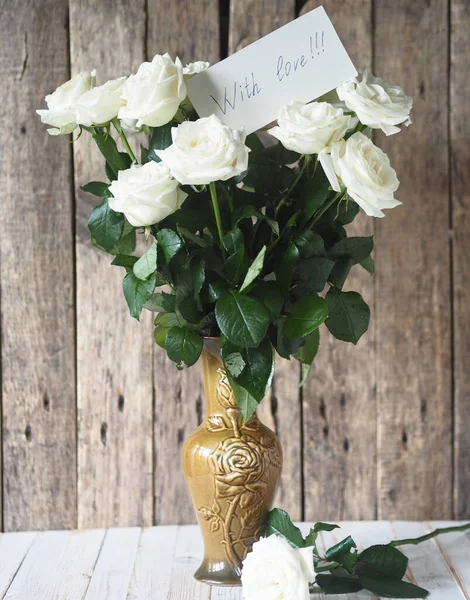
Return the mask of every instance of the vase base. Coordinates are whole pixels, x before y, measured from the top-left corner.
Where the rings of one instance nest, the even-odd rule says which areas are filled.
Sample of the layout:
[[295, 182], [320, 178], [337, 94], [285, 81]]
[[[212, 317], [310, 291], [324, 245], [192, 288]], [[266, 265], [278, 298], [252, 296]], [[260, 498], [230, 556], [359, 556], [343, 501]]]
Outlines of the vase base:
[[240, 577], [234, 569], [228, 567], [222, 563], [211, 563], [213, 564], [203, 563], [194, 574], [194, 578], [201, 582], [214, 586], [238, 587], [242, 586]]

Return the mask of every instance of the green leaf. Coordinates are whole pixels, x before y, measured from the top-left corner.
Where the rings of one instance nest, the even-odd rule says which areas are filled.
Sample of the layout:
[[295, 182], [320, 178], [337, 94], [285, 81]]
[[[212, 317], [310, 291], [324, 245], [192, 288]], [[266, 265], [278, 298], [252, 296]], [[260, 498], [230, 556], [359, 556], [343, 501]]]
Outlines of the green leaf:
[[269, 323], [269, 313], [263, 304], [257, 299], [246, 294], [240, 294], [239, 292], [231, 291], [217, 301], [215, 313], [217, 322], [222, 333], [234, 344], [241, 347], [257, 347], [265, 336]]
[[156, 316], [155, 323], [154, 338], [157, 344], [164, 349], [165, 347], [165, 342], [168, 331], [173, 327], [181, 326], [182, 323], [175, 313], [161, 313]]
[[[236, 383], [243, 388], [259, 403], [264, 397], [268, 388], [271, 383], [274, 371], [274, 354], [272, 346], [268, 338], [264, 338], [257, 348], [244, 348], [240, 349], [236, 346], [228, 341], [222, 346], [222, 358], [225, 364], [226, 357], [232, 355], [238, 351], [243, 359], [244, 367], [241, 373], [235, 377]], [[250, 417], [246, 414], [243, 414], [245, 421]], [[230, 369], [227, 368], [231, 376]]]
[[258, 210], [253, 206], [241, 206], [240, 208], [234, 211], [233, 220], [233, 225], [237, 225], [241, 221], [244, 219], [250, 219], [253, 217], [257, 218], [259, 221], [266, 222], [275, 234], [279, 237], [279, 224], [273, 219], [269, 218]]
[[157, 244], [153, 243], [140, 258], [136, 262], [133, 267], [133, 271], [135, 276], [142, 280], [146, 280], [150, 275], [156, 271], [157, 267]]
[[240, 352], [234, 352], [227, 355], [224, 360], [224, 364], [227, 370], [233, 378], [237, 378], [242, 372], [245, 367], [245, 362]]
[[170, 229], [163, 229], [157, 232], [156, 237], [159, 247], [162, 251], [163, 256], [166, 263], [169, 263], [171, 260], [178, 252], [183, 246], [183, 242], [176, 232]]
[[337, 557], [349, 551], [353, 548], [357, 547], [355, 542], [351, 536], [348, 536], [327, 550], [325, 554], [325, 558], [329, 561], [333, 561], [337, 559]]
[[328, 574], [318, 574], [315, 580], [316, 584], [321, 587], [326, 594], [343, 594], [359, 592], [362, 588], [362, 586], [358, 580], [354, 578], [344, 577], [339, 577]]
[[248, 287], [259, 275], [263, 269], [265, 253], [266, 253], [266, 247], [264, 245], [250, 266], [243, 282], [239, 290], [242, 291]]
[[107, 252], [111, 252], [114, 246], [119, 240], [123, 232], [124, 224], [124, 216], [120, 213], [114, 211], [109, 207], [107, 199], [105, 200], [93, 210], [88, 221], [88, 226], [90, 233], [99, 245]]
[[83, 191], [94, 195], [100, 197], [107, 197], [108, 193], [109, 184], [103, 182], [93, 181], [79, 188]]
[[235, 284], [245, 276], [249, 267], [249, 263], [246, 254], [245, 247], [241, 247], [224, 262], [222, 269], [222, 271], [227, 280]]
[[279, 264], [275, 269], [276, 279], [284, 293], [286, 294], [291, 284], [295, 264], [299, 257], [299, 249], [291, 242], [288, 246]]
[[277, 165], [288, 165], [296, 163], [300, 157], [299, 153], [288, 150], [280, 143], [277, 143], [264, 148], [256, 157], [256, 162], [259, 164], [273, 163]]
[[320, 341], [320, 334], [318, 328], [305, 338], [305, 343], [294, 353], [294, 357], [302, 364], [302, 375], [299, 387], [303, 385], [309, 376], [312, 364], [318, 352]]
[[165, 341], [165, 348], [170, 359], [177, 363], [183, 362], [189, 367], [196, 363], [200, 356], [203, 346], [203, 341], [202, 337], [186, 328], [180, 327], [172, 327], [167, 333]]
[[189, 268], [185, 268], [178, 275], [176, 282], [176, 300], [177, 312], [179, 312], [185, 320], [196, 325], [200, 320], [203, 315], [199, 312], [194, 292], [193, 271]]
[[235, 379], [228, 374], [227, 376], [229, 380], [230, 385], [234, 393], [235, 398], [238, 406], [246, 423], [258, 407], [258, 401], [244, 388], [238, 385]]
[[244, 245], [244, 239], [242, 231], [237, 227], [235, 227], [224, 235], [223, 240], [223, 244], [230, 257], [231, 256], [241, 249]]
[[204, 238], [202, 238], [188, 230], [187, 228], [177, 225], [177, 231], [179, 235], [192, 242], [198, 246], [202, 248], [209, 246], [207, 242]]
[[302, 215], [302, 224], [305, 224], [313, 216], [314, 212], [324, 204], [328, 197], [330, 186], [329, 181], [318, 161], [313, 177], [307, 180], [305, 192], [305, 198], [303, 202]]
[[335, 337], [340, 340], [357, 344], [362, 335], [367, 331], [370, 319], [370, 309], [359, 294], [355, 292], [343, 292], [333, 287], [331, 287], [326, 296], [326, 300], [328, 305], [328, 317], [325, 323], [331, 334]]
[[125, 170], [129, 168], [130, 164], [130, 160], [127, 155], [127, 154], [119, 152], [115, 141], [110, 134], [106, 133], [104, 134], [97, 132], [91, 134], [100, 151], [104, 157], [111, 172], [116, 176], [120, 170]]
[[123, 231], [121, 236], [117, 243], [114, 246], [112, 250], [112, 254], [125, 254], [130, 255], [135, 250], [136, 244], [136, 229], [132, 226], [125, 220]]
[[424, 598], [428, 596], [429, 592], [426, 590], [413, 584], [390, 577], [372, 577], [361, 575], [359, 577], [359, 581], [364, 588], [379, 596], [391, 598]]
[[289, 516], [285, 511], [278, 509], [274, 509], [269, 513], [268, 518], [266, 536], [279, 535], [288, 540], [292, 545], [300, 548], [304, 546], [304, 540], [300, 529], [293, 524]]
[[321, 257], [325, 256], [325, 247], [323, 239], [317, 232], [311, 230], [307, 230], [294, 237], [293, 242], [298, 249], [300, 258]]
[[141, 164], [143, 165], [149, 162], [149, 154], [148, 149], [142, 145], [140, 146], [141, 150]]
[[327, 282], [331, 272], [335, 265], [335, 263], [329, 259], [324, 257], [312, 257], [298, 262], [296, 266], [296, 278], [300, 279], [301, 284], [297, 290], [296, 290], [299, 295], [310, 294], [313, 292], [321, 292], [324, 288]]
[[174, 313], [176, 305], [176, 298], [174, 294], [170, 294], [162, 292], [153, 294], [145, 304], [144, 308], [153, 312], [161, 312]]
[[373, 275], [375, 270], [374, 260], [369, 256], [359, 264], [371, 275]]
[[151, 296], [155, 288], [156, 274], [154, 274], [147, 280], [143, 281], [135, 276], [132, 272], [128, 272], [123, 281], [123, 290], [125, 298], [129, 308], [130, 313], [135, 319], [139, 320], [142, 309], [144, 305]]
[[287, 318], [284, 327], [284, 332], [287, 337], [292, 340], [296, 338], [304, 337], [320, 326], [324, 322], [328, 315], [328, 307], [326, 301], [320, 297], [315, 295], [303, 298], [295, 303], [292, 308], [291, 313]]
[[278, 284], [274, 281], [258, 281], [255, 286], [250, 292], [257, 297], [264, 305], [267, 309], [272, 319], [278, 318], [284, 303], [284, 298], [279, 288]]
[[199, 295], [205, 280], [205, 260], [198, 260], [196, 258], [191, 261], [191, 269], [193, 284], [193, 291], [195, 296]]
[[148, 152], [148, 158], [156, 162], [160, 162], [162, 160], [156, 155], [155, 150], [163, 150], [172, 145], [172, 139], [171, 135], [172, 123], [171, 122], [159, 127], [154, 127], [150, 140]]
[[352, 267], [355, 264], [353, 260], [349, 259], [338, 259], [334, 265], [328, 277], [328, 281], [334, 286], [339, 289], [342, 289]]
[[311, 528], [309, 533], [305, 539], [305, 546], [315, 545], [318, 533], [323, 531], [330, 532], [334, 530], [339, 528], [339, 526], [335, 524], [326, 523], [322, 522], [318, 522]]
[[127, 255], [119, 254], [115, 256], [115, 257], [111, 264], [115, 266], [119, 266], [124, 267], [130, 269], [132, 269], [137, 260], [138, 260], [137, 257]]
[[352, 264], [357, 264], [363, 261], [370, 256], [374, 245], [372, 236], [368, 237], [351, 237], [340, 240], [328, 251], [328, 257], [333, 260], [346, 259], [352, 262]]
[[366, 564], [375, 568], [380, 574], [401, 579], [405, 575], [408, 565], [408, 558], [399, 550], [389, 545], [374, 545], [361, 552], [358, 557], [358, 562]]

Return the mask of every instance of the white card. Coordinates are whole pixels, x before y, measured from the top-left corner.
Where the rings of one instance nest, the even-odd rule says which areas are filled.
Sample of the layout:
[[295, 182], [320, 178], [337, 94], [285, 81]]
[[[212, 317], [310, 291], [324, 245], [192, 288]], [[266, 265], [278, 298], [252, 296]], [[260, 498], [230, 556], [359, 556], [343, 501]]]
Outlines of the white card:
[[308, 102], [328, 92], [358, 74], [324, 9], [320, 6], [259, 40], [187, 81], [188, 96], [200, 117], [206, 117], [215, 114], [231, 128], [244, 128], [248, 134], [276, 120], [281, 106], [293, 100]]

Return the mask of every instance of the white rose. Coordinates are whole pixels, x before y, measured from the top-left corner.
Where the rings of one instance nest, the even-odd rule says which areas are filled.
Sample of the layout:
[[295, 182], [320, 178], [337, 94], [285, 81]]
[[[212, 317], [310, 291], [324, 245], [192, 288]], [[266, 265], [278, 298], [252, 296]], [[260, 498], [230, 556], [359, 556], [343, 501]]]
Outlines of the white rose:
[[317, 154], [334, 142], [341, 140], [349, 128], [353, 128], [358, 121], [345, 114], [342, 110], [326, 102], [313, 102], [306, 104], [298, 102], [292, 102], [288, 105], [282, 106], [278, 119], [278, 125], [267, 131], [279, 140], [285, 148], [303, 154]]
[[84, 72], [78, 74], [68, 81], [57, 88], [53, 93], [46, 96], [45, 100], [48, 108], [35, 111], [40, 115], [42, 122], [53, 127], [47, 131], [52, 135], [65, 134], [73, 132], [77, 125], [75, 108], [77, 99], [83, 94], [88, 91], [93, 87], [95, 79], [95, 70], [90, 73]]
[[133, 134], [140, 133], [142, 130], [142, 126], [138, 127], [137, 124], [137, 119], [121, 119], [120, 122], [121, 128], [127, 133]]
[[373, 76], [366, 71], [362, 76], [362, 80], [354, 79], [343, 84], [337, 88], [338, 97], [344, 101], [347, 107], [356, 113], [363, 124], [375, 129], [381, 129], [387, 135], [398, 133], [401, 129], [396, 126], [403, 123], [407, 126], [412, 123], [409, 116], [412, 106], [412, 98], [406, 95], [400, 87], [389, 85], [379, 78]]
[[182, 65], [178, 57], [174, 63], [168, 53], [164, 55], [156, 55], [151, 62], [144, 62], [139, 68], [136, 74], [130, 76], [123, 86], [122, 97], [127, 103], [121, 108], [118, 115], [120, 119], [137, 119], [137, 126], [146, 125], [153, 127], [158, 127], [170, 122], [175, 115], [180, 104], [186, 96], [186, 86], [184, 82]]
[[95, 87], [81, 95], [77, 100], [75, 107], [77, 124], [86, 126], [99, 125], [107, 123], [117, 116], [119, 109], [126, 103], [121, 97], [124, 83], [126, 79], [125, 76], [117, 79], [111, 80], [101, 86]]
[[323, 153], [319, 155], [320, 161], [333, 189], [339, 192], [341, 188], [339, 181], [346, 187], [348, 195], [355, 200], [368, 216], [383, 217], [382, 209], [389, 209], [397, 206], [402, 203], [394, 198], [394, 193], [399, 185], [395, 170], [391, 166], [388, 156], [367, 137], [360, 132], [354, 134], [346, 141], [341, 141], [334, 144], [331, 149], [331, 154]]
[[253, 545], [253, 550], [248, 554], [243, 563], [241, 579], [243, 587], [243, 599], [248, 600], [310, 600], [309, 583], [313, 581], [315, 577], [312, 547], [299, 549], [294, 548], [282, 537], [274, 535], [263, 539]]
[[179, 187], [177, 182], [172, 178], [168, 169], [164, 164], [151, 161], [144, 165], [133, 165], [128, 170], [119, 171], [117, 180], [113, 181], [109, 188], [113, 196], [108, 199], [110, 208], [117, 212], [124, 213], [130, 224], [136, 227], [142, 227], [154, 224], [159, 222], [180, 208], [187, 196]]
[[249, 148], [244, 144], [246, 136], [243, 130], [233, 130], [227, 127], [217, 116], [213, 115], [196, 121], [186, 121], [171, 130], [173, 144], [165, 150], [154, 151], [169, 168], [173, 177], [183, 184], [201, 185], [220, 180], [224, 181], [240, 174], [247, 169]]
[[206, 61], [197, 61], [192, 63], [187, 64], [183, 69], [183, 74], [186, 79], [190, 79], [189, 78], [206, 70], [210, 67], [210, 63]]

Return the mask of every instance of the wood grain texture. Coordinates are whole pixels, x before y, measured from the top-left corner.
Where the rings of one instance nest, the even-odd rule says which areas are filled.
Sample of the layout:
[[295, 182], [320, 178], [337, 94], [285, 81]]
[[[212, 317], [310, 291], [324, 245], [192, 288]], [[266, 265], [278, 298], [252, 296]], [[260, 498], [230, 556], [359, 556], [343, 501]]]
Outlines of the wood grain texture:
[[[95, 197], [77, 191], [76, 220], [77, 288], [77, 364], [78, 386], [78, 487], [79, 491], [78, 522], [80, 527], [120, 525], [152, 524], [152, 398], [153, 394], [152, 369], [153, 340], [150, 313], [143, 314], [140, 323], [130, 317], [122, 292], [123, 269], [110, 266], [111, 258], [91, 245], [87, 224], [88, 215], [97, 203]], [[145, 0], [71, 0], [70, 6], [72, 73], [97, 67], [99, 82], [135, 71], [145, 58]], [[91, 180], [104, 180], [104, 161], [85, 134], [74, 145], [75, 189]]]
[[[262, 421], [277, 433], [281, 442], [283, 451], [283, 470], [275, 501], [276, 505], [289, 512], [293, 519], [302, 519], [302, 487], [301, 466], [302, 462], [301, 421], [301, 409], [298, 385], [300, 378], [300, 370], [296, 360], [288, 361], [276, 356], [276, 369], [272, 388], [260, 406], [259, 415]], [[263, 36], [268, 34], [295, 18], [295, 0], [281, 1], [264, 0], [253, 3], [248, 0], [232, 0], [230, 4], [229, 54], [236, 52]]]
[[455, 518], [470, 518], [470, 438], [468, 434], [470, 423], [470, 375], [468, 369], [470, 353], [470, 325], [468, 317], [468, 308], [470, 304], [470, 195], [468, 179], [468, 167], [470, 163], [470, 83], [468, 75], [469, 67], [468, 59], [470, 52], [470, 3], [465, 0], [452, 0], [451, 5], [451, 39], [450, 104], [451, 161], [452, 218], [453, 232], [453, 277], [454, 325], [455, 430], [454, 434], [455, 446], [454, 482]]
[[400, 84], [414, 99], [413, 126], [397, 135], [375, 139], [389, 156], [401, 182], [397, 197], [404, 205], [389, 212], [384, 219], [377, 219], [376, 273], [376, 310], [378, 413], [378, 517], [416, 519], [430, 514], [431, 518], [452, 513], [451, 386], [450, 291], [447, 118], [447, 58], [448, 25], [446, 3], [439, 0], [413, 2], [377, 0], [375, 4], [375, 70], [388, 81]]
[[[371, 323], [367, 332], [356, 346], [335, 340], [324, 326], [321, 330], [320, 349], [309, 379], [303, 389], [304, 454], [303, 461], [305, 485], [305, 518], [310, 519], [373, 519], [376, 513], [376, 427], [375, 358], [375, 308], [373, 279], [361, 267], [355, 266], [352, 270], [344, 289], [360, 292], [371, 309]], [[371, 0], [350, 0], [340, 3], [334, 1], [308, 2], [303, 9], [303, 14], [322, 3], [357, 69], [370, 67], [372, 61]], [[353, 225], [348, 228], [348, 235], [373, 235], [375, 222], [364, 214], [360, 214]]]
[[42, 3], [26, 1], [20, 3], [4, 2], [0, 10], [0, 76], [3, 82], [0, 103], [0, 186], [1, 192], [0, 211], [1, 367], [3, 407], [3, 452], [4, 528], [8, 530], [72, 527], [76, 524], [76, 484], [74, 468], [76, 460], [73, 241], [72, 227], [71, 152], [67, 139], [51, 139], [34, 110], [44, 106], [44, 96], [69, 78], [67, 19], [67, 2], [63, 0], [46, 0]]
[[34, 532], [22, 532], [20, 533], [7, 533], [2, 535], [0, 539], [0, 598], [2, 598], [10, 586], [18, 571], [23, 561], [37, 534]]
[[[202, 378], [199, 365], [178, 373], [174, 363], [169, 360], [163, 350], [155, 346], [154, 373], [155, 399], [154, 422], [154, 523], [159, 524], [194, 523], [196, 519], [185, 484], [181, 466], [181, 447], [188, 434], [199, 425], [202, 419], [203, 403]], [[147, 46], [149, 59], [156, 53], [169, 52], [173, 57], [178, 56], [185, 64], [197, 60], [208, 60], [213, 63], [219, 59], [219, 13], [217, 0], [174, 1], [170, 4], [152, 0], [148, 2]]]
[[46, 591], [53, 579], [62, 555], [66, 548], [70, 533], [66, 531], [47, 531], [38, 534], [20, 567], [11, 585], [4, 596], [5, 600], [44, 600]]

